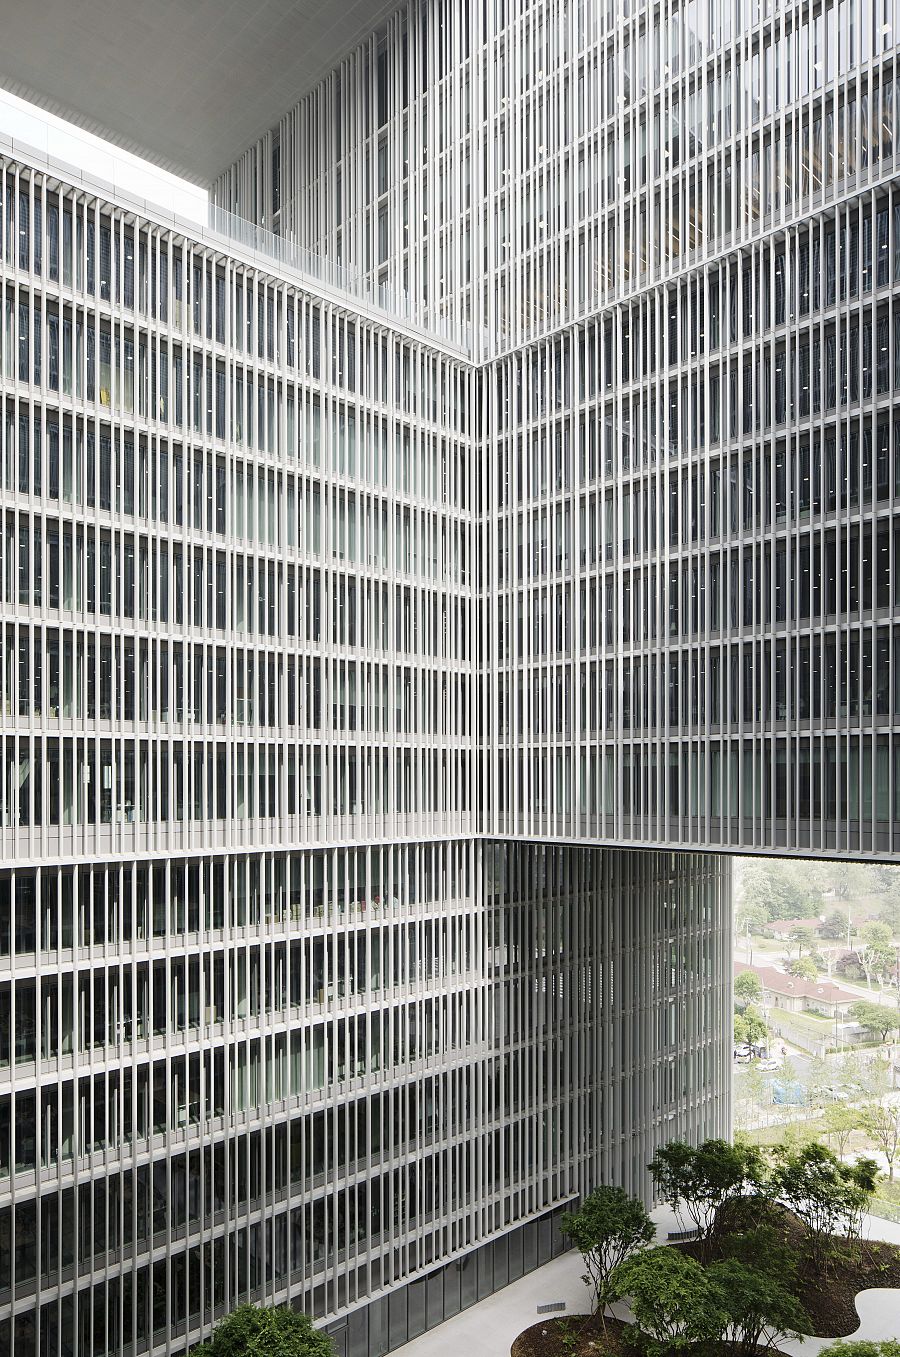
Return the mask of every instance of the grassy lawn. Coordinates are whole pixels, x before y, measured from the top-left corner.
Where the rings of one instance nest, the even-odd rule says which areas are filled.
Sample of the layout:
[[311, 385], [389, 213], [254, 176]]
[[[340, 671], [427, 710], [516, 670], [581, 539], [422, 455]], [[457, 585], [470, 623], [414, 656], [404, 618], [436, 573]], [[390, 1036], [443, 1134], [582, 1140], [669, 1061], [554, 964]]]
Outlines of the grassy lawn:
[[[799, 1135], [803, 1140], [820, 1140], [827, 1144], [824, 1124], [820, 1116], [803, 1120], [792, 1120], [788, 1122], [776, 1122], [768, 1126], [745, 1129], [740, 1129], [739, 1134], [741, 1139], [760, 1146], [772, 1146]], [[900, 1200], [897, 1207], [900, 1209]]]
[[827, 1034], [829, 1028], [833, 1028], [833, 1019], [820, 1015], [816, 1015], [809, 1013], [796, 1013], [773, 1006], [769, 1011], [773, 1018], [778, 1019], [803, 1031], [809, 1032], [810, 1035], [821, 1038]]

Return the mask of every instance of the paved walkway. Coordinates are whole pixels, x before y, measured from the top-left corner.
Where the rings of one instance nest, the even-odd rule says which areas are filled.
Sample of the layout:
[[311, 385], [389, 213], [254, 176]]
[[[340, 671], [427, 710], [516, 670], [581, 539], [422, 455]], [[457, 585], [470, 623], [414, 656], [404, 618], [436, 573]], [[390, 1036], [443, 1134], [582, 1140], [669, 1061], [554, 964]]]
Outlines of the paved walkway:
[[[541, 1318], [536, 1306], [550, 1302], [565, 1302], [566, 1309], [547, 1318], [588, 1313], [591, 1296], [582, 1279], [584, 1269], [580, 1255], [572, 1250], [507, 1286], [395, 1351], [399, 1357], [507, 1357], [514, 1338]], [[852, 1338], [867, 1339], [900, 1338], [900, 1288], [863, 1291], [856, 1300], [861, 1325]], [[869, 1216], [864, 1221], [863, 1234], [900, 1244], [900, 1225]], [[780, 1349], [794, 1357], [815, 1357], [832, 1339], [806, 1338], [799, 1341], [779, 1343]], [[653, 1212], [658, 1242], [665, 1242], [669, 1230], [678, 1228], [671, 1212], [664, 1208]], [[630, 1317], [624, 1307], [616, 1307], [622, 1318]]]
[[548, 1302], [566, 1301], [566, 1314], [584, 1314], [590, 1310], [590, 1293], [581, 1279], [584, 1269], [581, 1257], [574, 1251], [569, 1251], [465, 1310], [396, 1350], [394, 1357], [509, 1357], [510, 1347], [516, 1336], [539, 1320], [536, 1305]]

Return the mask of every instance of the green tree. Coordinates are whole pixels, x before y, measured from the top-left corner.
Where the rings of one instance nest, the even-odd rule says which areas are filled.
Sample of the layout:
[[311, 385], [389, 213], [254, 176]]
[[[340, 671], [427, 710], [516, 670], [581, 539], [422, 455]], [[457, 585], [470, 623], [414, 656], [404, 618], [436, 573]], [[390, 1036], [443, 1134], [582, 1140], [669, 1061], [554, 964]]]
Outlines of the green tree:
[[821, 1348], [818, 1357], [900, 1357], [900, 1339], [866, 1340], [838, 1339]]
[[736, 1003], [742, 1007], [751, 1004], [757, 1004], [762, 1000], [763, 990], [759, 976], [754, 971], [741, 971], [734, 979], [734, 995]]
[[871, 921], [861, 926], [854, 950], [865, 973], [867, 984], [871, 985], [874, 975], [882, 976], [895, 964], [896, 954], [892, 944], [892, 936], [890, 928], [882, 922]]
[[823, 879], [827, 882], [825, 889], [831, 889], [839, 899], [846, 900], [856, 899], [870, 892], [874, 883], [867, 865], [838, 861], [820, 864], [824, 874]]
[[745, 1197], [730, 1206], [729, 1212], [735, 1232], [730, 1232], [720, 1240], [720, 1253], [723, 1258], [733, 1258], [749, 1267], [753, 1267], [781, 1281], [791, 1290], [795, 1290], [798, 1261], [795, 1249], [785, 1242], [783, 1231], [763, 1219], [762, 1223], [751, 1223], [748, 1229], [747, 1222], [758, 1221], [761, 1214], [771, 1214], [771, 1204], [766, 1198], [754, 1199]]
[[847, 1143], [852, 1132], [861, 1128], [862, 1118], [859, 1110], [846, 1104], [834, 1102], [825, 1108], [822, 1117], [825, 1133], [836, 1145], [837, 1156], [842, 1157], [846, 1151]]
[[638, 1253], [617, 1267], [611, 1279], [611, 1294], [618, 1299], [628, 1298], [637, 1323], [636, 1339], [651, 1357], [658, 1357], [687, 1348], [693, 1344], [714, 1342], [720, 1338], [729, 1320], [719, 1288], [712, 1282], [696, 1260], [672, 1248], [664, 1246]]
[[766, 1080], [761, 1072], [753, 1066], [742, 1070], [737, 1077], [735, 1088], [738, 1102], [742, 1107], [742, 1125], [747, 1126], [756, 1125], [763, 1106], [767, 1088]]
[[820, 1107], [831, 1102], [834, 1096], [831, 1091], [836, 1081], [834, 1072], [825, 1060], [820, 1057], [812, 1057], [809, 1061], [806, 1077], [806, 1093], [808, 1105], [815, 1107]]
[[587, 1196], [578, 1211], [563, 1214], [560, 1229], [582, 1254], [587, 1270], [586, 1282], [593, 1287], [603, 1323], [605, 1328], [605, 1310], [610, 1298], [609, 1284], [612, 1271], [635, 1251], [650, 1244], [655, 1236], [655, 1228], [643, 1204], [638, 1200], [629, 1196], [619, 1187], [601, 1186]]
[[782, 1144], [773, 1148], [769, 1189], [773, 1197], [791, 1210], [806, 1225], [812, 1257], [820, 1266], [824, 1265], [829, 1237], [841, 1233], [853, 1238], [858, 1235], [862, 1216], [874, 1192], [878, 1174], [877, 1165], [871, 1159], [860, 1159], [854, 1164], [843, 1164], [831, 1150], [819, 1143], [809, 1143], [796, 1148]]
[[792, 976], [813, 982], [818, 979], [818, 969], [812, 957], [808, 955], [791, 960], [787, 963], [785, 970]]
[[762, 1015], [758, 1009], [752, 1005], [748, 1005], [742, 1012], [735, 1011], [734, 1018], [734, 1041], [741, 1044], [755, 1044], [764, 1040], [768, 1034], [768, 1028]]
[[808, 1316], [800, 1303], [787, 1286], [769, 1271], [745, 1263], [729, 1257], [707, 1268], [706, 1278], [719, 1290], [722, 1307], [727, 1315], [730, 1336], [745, 1357], [754, 1357], [757, 1352], [776, 1347], [781, 1338], [797, 1339], [811, 1326]]
[[770, 863], [755, 859], [744, 859], [740, 863], [737, 879], [737, 916], [740, 920], [748, 909], [754, 909], [757, 918], [760, 911], [765, 911], [766, 920], [802, 918], [808, 915], [811, 902], [809, 892], [800, 885], [797, 878], [784, 869], [784, 865], [776, 862]]
[[267, 1307], [245, 1304], [238, 1307], [218, 1323], [208, 1340], [192, 1349], [192, 1357], [335, 1357], [330, 1337], [313, 1327], [310, 1317], [286, 1307]]
[[876, 1102], [863, 1109], [861, 1117], [862, 1125], [870, 1138], [884, 1155], [888, 1166], [889, 1179], [893, 1181], [895, 1162], [900, 1152], [900, 1107], [886, 1102]]
[[900, 1025], [900, 1017], [897, 1012], [882, 1004], [865, 1000], [859, 1000], [851, 1005], [849, 1012], [851, 1017], [863, 1027], [879, 1038], [882, 1043], [886, 1041], [889, 1032], [897, 1030]]
[[760, 933], [769, 921], [769, 915], [767, 907], [761, 901], [749, 900], [738, 904], [735, 909], [735, 929], [739, 935]]
[[814, 944], [814, 937], [810, 927], [798, 924], [790, 929], [785, 940], [788, 957], [796, 950], [798, 959], [803, 957], [804, 949], [809, 952]]
[[886, 1056], [879, 1056], [860, 1064], [858, 1082], [865, 1097], [873, 1101], [882, 1099], [887, 1093], [891, 1086], [891, 1062]]
[[835, 940], [847, 940], [849, 927], [847, 912], [835, 909], [826, 916], [819, 929], [821, 936]]
[[900, 896], [893, 894], [882, 900], [878, 913], [879, 920], [889, 928], [893, 939], [900, 931]]
[[697, 1229], [701, 1242], [701, 1251], [705, 1254], [716, 1231], [717, 1219], [726, 1204], [749, 1189], [758, 1190], [764, 1175], [764, 1159], [758, 1147], [741, 1142], [733, 1144], [721, 1139], [710, 1139], [695, 1148], [684, 1142], [674, 1141], [661, 1148], [649, 1166], [658, 1196], [679, 1215], [684, 1211]]

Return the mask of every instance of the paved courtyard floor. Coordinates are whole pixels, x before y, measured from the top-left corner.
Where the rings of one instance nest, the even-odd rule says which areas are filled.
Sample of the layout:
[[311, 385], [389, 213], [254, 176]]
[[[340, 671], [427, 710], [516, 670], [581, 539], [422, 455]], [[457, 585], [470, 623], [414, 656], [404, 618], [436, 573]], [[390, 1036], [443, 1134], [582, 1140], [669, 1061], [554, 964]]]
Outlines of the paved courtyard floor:
[[[581, 1315], [590, 1309], [590, 1294], [582, 1279], [584, 1268], [579, 1254], [573, 1250], [528, 1274], [395, 1351], [395, 1357], [508, 1357], [513, 1339], [541, 1318], [536, 1306], [554, 1302], [565, 1302], [566, 1309], [555, 1314]], [[879, 1289], [861, 1293], [856, 1302], [862, 1323], [853, 1338], [900, 1338], [900, 1289]], [[867, 1216], [863, 1232], [870, 1237], [900, 1243], [900, 1224]], [[807, 1338], [797, 1342], [782, 1342], [779, 1348], [795, 1357], [815, 1357], [829, 1339]], [[653, 1212], [658, 1242], [664, 1242], [670, 1229], [678, 1228], [671, 1212], [664, 1209]]]

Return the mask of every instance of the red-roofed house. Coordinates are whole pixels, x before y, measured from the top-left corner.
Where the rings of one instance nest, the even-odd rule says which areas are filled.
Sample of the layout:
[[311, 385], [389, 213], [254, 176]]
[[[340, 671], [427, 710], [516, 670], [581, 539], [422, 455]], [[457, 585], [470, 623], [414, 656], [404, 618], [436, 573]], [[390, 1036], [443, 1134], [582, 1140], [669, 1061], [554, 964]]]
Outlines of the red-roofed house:
[[764, 1003], [792, 1012], [813, 1012], [829, 1017], [845, 1018], [851, 1005], [857, 1001], [858, 997], [826, 979], [811, 981], [787, 975], [772, 967], [747, 965], [735, 962], [735, 975], [748, 970], [757, 975], [762, 985]]

